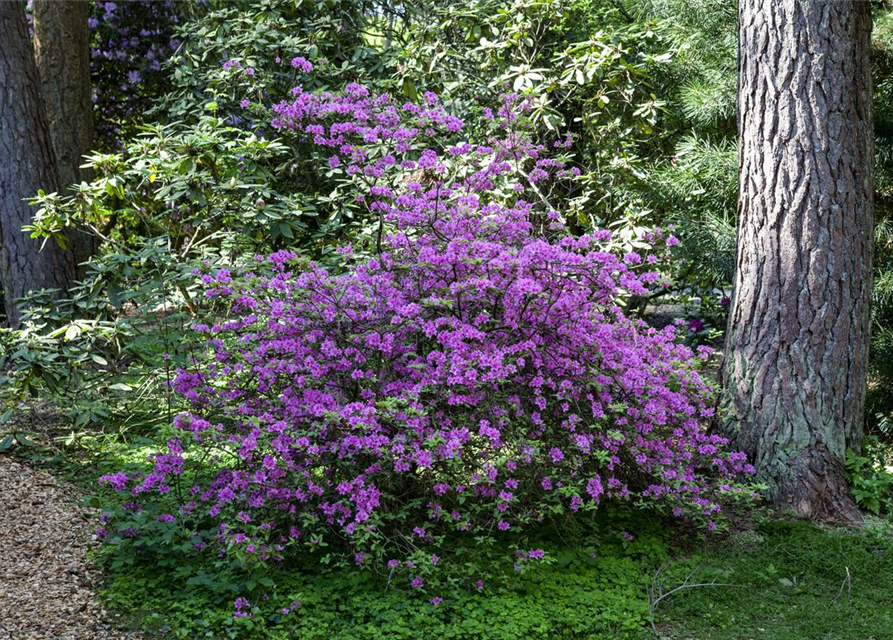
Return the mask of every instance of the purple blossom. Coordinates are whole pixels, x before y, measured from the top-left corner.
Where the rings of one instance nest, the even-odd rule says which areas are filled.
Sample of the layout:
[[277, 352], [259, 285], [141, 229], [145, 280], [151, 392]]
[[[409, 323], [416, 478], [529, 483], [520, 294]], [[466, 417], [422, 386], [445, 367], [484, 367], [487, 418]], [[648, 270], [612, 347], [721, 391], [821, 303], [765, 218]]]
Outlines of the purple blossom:
[[304, 57], [299, 56], [292, 59], [291, 64], [292, 68], [298, 69], [306, 73], [310, 73], [313, 69], [313, 65]]

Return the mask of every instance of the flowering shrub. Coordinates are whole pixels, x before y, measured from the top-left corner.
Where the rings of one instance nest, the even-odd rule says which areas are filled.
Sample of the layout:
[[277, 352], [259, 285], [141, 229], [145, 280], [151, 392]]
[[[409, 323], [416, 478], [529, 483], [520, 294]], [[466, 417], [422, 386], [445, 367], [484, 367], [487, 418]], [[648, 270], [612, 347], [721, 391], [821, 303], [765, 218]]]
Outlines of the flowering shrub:
[[[456, 540], [465, 538], [482, 546], [499, 539], [518, 541], [511, 563], [520, 572], [549, 558], [524, 540], [538, 521], [584, 515], [608, 500], [651, 506], [712, 530], [724, 497], [751, 495], [737, 476], [752, 471], [741, 453], [728, 452], [724, 438], [704, 433], [701, 423], [712, 415], [710, 386], [697, 372], [695, 353], [678, 343], [676, 326], [658, 330], [625, 316], [620, 303], [628, 295], [644, 295], [666, 284], [656, 268], [676, 239], [657, 230], [638, 239], [643, 251], [617, 254], [607, 230], [575, 237], [565, 231], [559, 214], [548, 205], [548, 185], [571, 173], [562, 160], [524, 138], [522, 115], [527, 106], [511, 95], [492, 118], [496, 134], [482, 145], [446, 142], [463, 129], [429, 94], [424, 105], [401, 105], [351, 84], [343, 94], [294, 92], [296, 100], [274, 106], [276, 128], [307, 139], [328, 154], [328, 167], [354, 177], [359, 199], [381, 221], [375, 255], [366, 258], [343, 246], [344, 271], [335, 274], [286, 250], [256, 259], [254, 268], [205, 274], [206, 295], [230, 306], [227, 319], [194, 328], [207, 336], [210, 357], [198, 368], [180, 371], [173, 385], [192, 407], [175, 419], [176, 433], [145, 475], [109, 474], [100, 481], [130, 495], [122, 509], [104, 518], [102, 537], [138, 541], [164, 527], [179, 526], [178, 540], [199, 549], [208, 545], [245, 563], [264, 565], [304, 550], [332, 552], [338, 560], [372, 567], [410, 589], [426, 592], [436, 606], [443, 567], [464, 568]], [[466, 585], [483, 589], [481, 576], [465, 571]]]

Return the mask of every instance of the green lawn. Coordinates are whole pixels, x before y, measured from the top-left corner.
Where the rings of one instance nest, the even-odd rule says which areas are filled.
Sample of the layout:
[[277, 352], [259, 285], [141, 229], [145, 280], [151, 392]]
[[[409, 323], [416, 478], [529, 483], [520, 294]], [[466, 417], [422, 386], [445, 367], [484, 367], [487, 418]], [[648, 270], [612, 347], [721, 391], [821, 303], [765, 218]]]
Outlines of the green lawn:
[[893, 638], [893, 544], [888, 523], [875, 523], [860, 531], [823, 530], [805, 523], [787, 522], [766, 522], [757, 530], [711, 546], [688, 561], [689, 566], [700, 566], [705, 583], [718, 576], [722, 582], [740, 584], [740, 587], [709, 587], [688, 589], [676, 593], [667, 607], [658, 608], [659, 629], [665, 637], [704, 640], [744, 640], [748, 639], [785, 640], [885, 640]]

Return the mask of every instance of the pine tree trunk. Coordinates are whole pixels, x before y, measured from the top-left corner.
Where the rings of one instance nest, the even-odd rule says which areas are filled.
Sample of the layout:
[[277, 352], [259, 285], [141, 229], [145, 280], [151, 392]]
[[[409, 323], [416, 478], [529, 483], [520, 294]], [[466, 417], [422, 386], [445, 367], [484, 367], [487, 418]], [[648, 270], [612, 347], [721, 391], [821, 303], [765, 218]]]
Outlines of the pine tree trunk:
[[47, 122], [55, 154], [60, 185], [62, 189], [83, 179], [83, 172], [79, 169], [83, 156], [90, 151], [93, 139], [88, 17], [92, 4], [78, 0], [33, 0], [34, 53], [47, 115]]
[[[60, 189], [66, 193], [71, 185], [90, 179], [89, 171], [80, 168], [84, 157], [92, 148], [93, 136], [90, 62], [90, 36], [87, 21], [93, 4], [82, 0], [34, 0], [32, 10], [34, 38], [34, 52], [51, 140], [55, 156]], [[77, 263], [83, 262], [95, 252], [95, 237], [75, 228], [71, 233], [71, 250]]]
[[66, 289], [75, 272], [76, 263], [72, 257], [51, 241], [40, 251], [40, 242], [32, 239], [20, 229], [30, 221], [32, 209], [23, 199], [34, 196], [38, 190], [56, 191], [58, 185], [53, 152], [46, 123], [43, 103], [22, 1], [0, 1], [0, 282], [3, 288], [7, 321], [13, 326], [18, 325], [20, 318], [14, 301], [29, 291], [43, 288]]
[[724, 363], [722, 410], [723, 427], [739, 448], [749, 454], [775, 505], [804, 517], [835, 521], [857, 521], [861, 519], [846, 483], [842, 464], [847, 446], [858, 449], [861, 438], [869, 340], [873, 245], [873, 147], [870, 64], [870, 10], [868, 1], [832, 0], [739, 0], [739, 191], [737, 260]]

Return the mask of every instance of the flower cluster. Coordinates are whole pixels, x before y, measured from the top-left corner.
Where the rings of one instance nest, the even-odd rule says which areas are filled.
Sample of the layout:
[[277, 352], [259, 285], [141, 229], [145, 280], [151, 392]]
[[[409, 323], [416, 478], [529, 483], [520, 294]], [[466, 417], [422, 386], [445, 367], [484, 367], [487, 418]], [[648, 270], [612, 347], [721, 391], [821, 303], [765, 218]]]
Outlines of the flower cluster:
[[[741, 453], [727, 451], [725, 439], [705, 433], [702, 424], [712, 416], [711, 387], [697, 372], [697, 355], [677, 341], [678, 326], [656, 329], [624, 315], [620, 302], [627, 295], [644, 295], [666, 283], [654, 266], [676, 240], [657, 230], [640, 238], [654, 251], [621, 255], [609, 250], [610, 231], [572, 236], [546, 202], [526, 198], [571, 170], [525, 138], [516, 118], [526, 105], [511, 95], [493, 119], [497, 134], [478, 145], [460, 139], [431, 149], [421, 143], [462, 133], [462, 126], [430, 94], [423, 105], [400, 105], [352, 84], [343, 94], [294, 92], [295, 101], [276, 105], [274, 126], [306, 137], [329, 154], [328, 165], [357, 176], [358, 197], [383, 221], [378, 251], [372, 258], [352, 257], [351, 246], [341, 250], [349, 269], [335, 274], [286, 250], [255, 259], [255, 265], [238, 273], [223, 270], [203, 275], [207, 296], [226, 302], [230, 312], [216, 324], [194, 327], [206, 336], [210, 355], [200, 368], [180, 371], [173, 385], [192, 407], [175, 419], [178, 434], [144, 475], [110, 474], [101, 481], [127, 494], [131, 511], [178, 496], [175, 513], [164, 513], [194, 530], [199, 522], [214, 521], [203, 540], [246, 561], [280, 560], [300, 549], [335, 551], [347, 564], [373, 566], [412, 589], [426, 591], [451, 559], [457, 537], [521, 539], [536, 523], [557, 513], [581, 517], [608, 500], [646, 504], [713, 529], [724, 496], [750, 495], [738, 476], [752, 471]], [[543, 550], [523, 548], [512, 559], [518, 571], [545, 558]], [[469, 585], [483, 586], [480, 576], [469, 575]]]
[[[325, 162], [330, 173], [351, 181], [357, 193], [355, 201], [382, 222], [398, 194], [405, 198], [427, 197], [412, 186], [433, 187], [431, 198], [446, 200], [459, 193], [484, 193], [489, 203], [509, 204], [523, 197], [537, 204], [552, 227], [560, 217], [549, 202], [543, 185], [580, 174], [576, 167], [565, 168], [565, 158], [552, 156], [545, 145], [532, 143], [528, 138], [522, 117], [531, 106], [514, 94], [508, 94], [495, 115], [487, 108], [485, 116], [492, 121], [493, 133], [479, 144], [469, 143], [461, 120], [447, 112], [434, 93], [425, 93], [422, 104], [398, 103], [388, 94], [372, 96], [366, 88], [355, 83], [347, 85], [343, 92], [307, 92], [300, 86], [292, 90], [293, 100], [272, 105], [271, 126], [295, 146], [309, 143]], [[570, 145], [568, 141], [559, 141], [554, 148], [563, 149]]]

